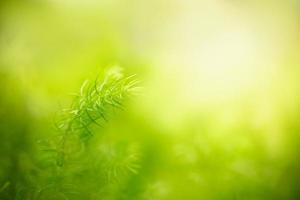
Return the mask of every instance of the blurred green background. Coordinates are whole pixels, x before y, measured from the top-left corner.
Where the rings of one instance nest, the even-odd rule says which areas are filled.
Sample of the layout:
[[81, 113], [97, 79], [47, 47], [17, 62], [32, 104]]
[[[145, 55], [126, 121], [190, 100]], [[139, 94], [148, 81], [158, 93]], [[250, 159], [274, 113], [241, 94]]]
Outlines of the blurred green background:
[[[0, 199], [86, 199], [201, 200], [267, 200], [300, 200], [300, 3], [295, 0], [86, 0], [1, 0], [0, 5]], [[83, 176], [74, 176], [72, 169], [67, 169], [66, 177], [72, 176], [72, 184], [64, 184], [48, 189], [53, 181], [45, 166], [38, 163], [46, 158], [39, 150], [40, 141], [55, 134], [53, 123], [56, 113], [69, 105], [72, 98], [69, 94], [78, 91], [84, 79], [94, 79], [97, 73], [112, 65], [120, 65], [127, 74], [136, 74], [143, 89], [141, 94], [130, 99], [123, 111], [116, 112], [105, 126], [98, 130], [87, 156], [100, 162], [124, 162], [125, 158], [133, 158], [137, 169], [125, 174], [114, 171], [114, 176], [117, 180], [105, 185], [103, 177], [95, 175], [89, 171]], [[95, 164], [82, 162], [81, 167]]]

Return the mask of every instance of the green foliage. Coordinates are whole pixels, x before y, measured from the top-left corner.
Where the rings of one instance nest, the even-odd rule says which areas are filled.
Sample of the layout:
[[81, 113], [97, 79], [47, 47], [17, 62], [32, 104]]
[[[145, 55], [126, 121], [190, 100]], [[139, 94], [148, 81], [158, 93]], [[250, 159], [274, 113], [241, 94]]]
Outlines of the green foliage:
[[[235, 1], [183, 1], [139, 0], [131, 1], [89, 0], [0, 0], [0, 200], [231, 200], [300, 200], [300, 194], [300, 90], [299, 21], [300, 13], [295, 4], [296, 0], [278, 1]], [[105, 66], [115, 62], [121, 63], [127, 71], [138, 73], [147, 89], [133, 101], [129, 99], [138, 89], [135, 76], [124, 76], [120, 68], [113, 68], [81, 85], [78, 81], [90, 76], [97, 66]], [[78, 89], [71, 99], [65, 94]]]
[[[37, 174], [33, 179], [32, 186], [34, 195], [27, 199], [95, 199], [99, 196], [110, 196], [109, 191], [122, 185], [128, 175], [137, 173], [138, 167], [139, 154], [136, 145], [120, 143], [112, 144], [103, 143], [97, 144], [91, 142], [92, 136], [96, 133], [100, 133], [114, 111], [120, 109], [124, 109], [124, 103], [126, 99], [138, 91], [137, 82], [133, 76], [129, 76], [125, 77], [122, 73], [120, 68], [115, 67], [108, 70], [104, 75], [103, 80], [98, 79], [93, 82], [85, 81], [82, 86], [79, 93], [75, 95], [74, 100], [69, 109], [64, 109], [58, 117], [56, 124], [56, 134], [48, 139], [39, 141], [40, 150], [37, 156], [38, 160], [37, 164], [39, 167]], [[22, 198], [25, 199], [26, 194], [21, 194]], [[25, 191], [30, 189], [28, 186]]]
[[[204, 123], [210, 117], [204, 114], [188, 120], [181, 130], [175, 130], [184, 133], [174, 137], [175, 131], [169, 131], [157, 126], [155, 119], [149, 120], [143, 111], [137, 114], [126, 101], [139, 90], [134, 76], [124, 76], [119, 68], [112, 68], [94, 81], [85, 81], [69, 107], [60, 111], [55, 120], [55, 129], [51, 130], [47, 125], [51, 120], [46, 120], [40, 129], [35, 126], [40, 121], [34, 121], [29, 111], [25, 109], [23, 96], [19, 94], [17, 99], [9, 97], [14, 85], [2, 84], [1, 91], [5, 98], [0, 98], [1, 112], [1, 120], [0, 125], [2, 146], [0, 150], [1, 157], [0, 174], [0, 199], [7, 200], [158, 200], [176, 200], [186, 199], [191, 200], [204, 199], [221, 200], [240, 199], [251, 200], [268, 199], [272, 200], [291, 199], [299, 199], [298, 187], [299, 179], [298, 173], [299, 160], [295, 155], [293, 159], [273, 158], [257, 136], [251, 125], [245, 125], [230, 129], [216, 128], [214, 123]], [[299, 125], [295, 122], [295, 134], [300, 130]], [[298, 139], [294, 141], [295, 149], [299, 150]], [[36, 144], [36, 137], [41, 139]], [[139, 107], [133, 103], [134, 108]]]
[[26, 185], [28, 183], [25, 177], [28, 169], [24, 166], [24, 162], [28, 159], [27, 155], [30, 151], [30, 141], [29, 128], [28, 124], [30, 123], [31, 119], [28, 109], [25, 108], [24, 97], [19, 86], [16, 84], [16, 80], [11, 76], [9, 74], [0, 72], [0, 92], [1, 90], [0, 105], [0, 145], [0, 199], [13, 199], [18, 192], [21, 185]]
[[134, 76], [125, 77], [124, 78], [120, 68], [111, 68], [106, 74], [103, 81], [99, 82], [97, 79], [92, 83], [85, 81], [82, 86], [79, 93], [75, 95], [75, 99], [70, 108], [65, 110], [64, 111], [62, 120], [57, 123], [57, 128], [61, 133], [56, 151], [58, 151], [57, 166], [63, 166], [66, 155], [70, 149], [73, 145], [69, 149], [67, 146], [69, 135], [77, 137], [81, 140], [87, 141], [93, 134], [91, 128], [92, 125], [96, 125], [101, 126], [107, 119], [112, 108], [123, 109], [123, 99], [137, 90], [137, 81], [133, 79]]
[[137, 81], [132, 78], [135, 76], [123, 77], [120, 68], [113, 68], [107, 72], [102, 83], [97, 80], [90, 84], [89, 81], [85, 81], [82, 86], [79, 93], [75, 95], [75, 99], [73, 103], [69, 109], [64, 110], [65, 117], [62, 121], [58, 122], [57, 127], [63, 132], [68, 133], [70, 132], [79, 134], [83, 139], [89, 138], [92, 134], [90, 127], [93, 123], [94, 124], [101, 126], [102, 122], [107, 120], [107, 116], [109, 113], [111, 108], [116, 108], [123, 109], [123, 102], [124, 98], [137, 90], [136, 83], [137, 85]]

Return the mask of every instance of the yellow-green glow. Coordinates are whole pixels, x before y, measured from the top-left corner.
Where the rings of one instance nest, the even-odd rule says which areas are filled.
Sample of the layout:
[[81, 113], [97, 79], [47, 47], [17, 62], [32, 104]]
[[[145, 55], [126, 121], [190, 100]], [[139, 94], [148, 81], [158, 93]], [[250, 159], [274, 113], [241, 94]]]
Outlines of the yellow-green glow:
[[85, 0], [58, 0], [32, 1], [2, 0], [0, 9], [0, 199], [49, 200], [197, 200], [298, 200], [300, 180], [299, 174], [300, 162], [300, 66], [300, 4], [292, 0]]

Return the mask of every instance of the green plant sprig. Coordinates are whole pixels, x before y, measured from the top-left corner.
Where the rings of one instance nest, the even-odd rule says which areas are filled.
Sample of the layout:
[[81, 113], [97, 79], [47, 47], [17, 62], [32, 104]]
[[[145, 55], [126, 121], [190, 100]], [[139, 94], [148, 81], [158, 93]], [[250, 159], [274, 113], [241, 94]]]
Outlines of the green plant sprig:
[[92, 126], [95, 125], [101, 126], [104, 122], [108, 121], [108, 116], [112, 109], [123, 109], [124, 100], [131, 95], [136, 93], [139, 89], [137, 86], [138, 82], [135, 78], [135, 75], [128, 76], [124, 76], [120, 68], [114, 67], [109, 70], [105, 73], [103, 81], [99, 81], [98, 77], [94, 82], [85, 81], [82, 85], [79, 93], [75, 95], [75, 98], [70, 108], [63, 110], [62, 119], [57, 123], [57, 127], [60, 133], [60, 138], [59, 143], [56, 148], [57, 153], [56, 166], [63, 166], [67, 155], [66, 143], [72, 133], [73, 137], [75, 135], [83, 141], [88, 141], [92, 136]]

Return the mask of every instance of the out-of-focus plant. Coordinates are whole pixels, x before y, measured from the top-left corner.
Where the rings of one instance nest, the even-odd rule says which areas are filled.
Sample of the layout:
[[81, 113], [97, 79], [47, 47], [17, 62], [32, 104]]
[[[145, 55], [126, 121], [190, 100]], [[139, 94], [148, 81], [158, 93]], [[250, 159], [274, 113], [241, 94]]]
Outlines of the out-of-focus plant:
[[20, 87], [16, 82], [15, 78], [8, 73], [0, 72], [0, 90], [1, 94], [0, 101], [0, 147], [0, 195], [0, 199], [14, 199], [15, 195], [20, 191], [21, 186], [27, 184], [26, 176], [28, 161], [29, 160], [28, 155], [31, 151], [30, 145], [29, 124], [31, 120], [31, 116], [26, 106], [25, 96]]
[[136, 93], [139, 89], [137, 80], [134, 75], [130, 76], [124, 76], [120, 67], [113, 67], [105, 73], [102, 80], [99, 78], [92, 82], [86, 80], [82, 86], [79, 93], [75, 94], [74, 100], [69, 109], [64, 109], [58, 117], [55, 125], [56, 134], [52, 137], [40, 140], [38, 145], [40, 150], [37, 155], [37, 168], [32, 170], [34, 175], [30, 177], [31, 184], [21, 186], [22, 190], [15, 195], [17, 199], [88, 199], [109, 199], [113, 192], [123, 185], [128, 175], [137, 173], [138, 168], [139, 152], [136, 145], [128, 144], [103, 144], [96, 145], [90, 141], [95, 133], [101, 134], [101, 129], [109, 119], [112, 113], [119, 109], [124, 109], [124, 103], [128, 97]]

